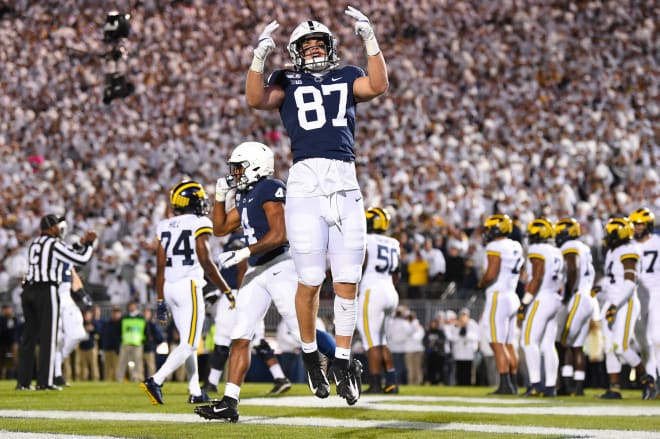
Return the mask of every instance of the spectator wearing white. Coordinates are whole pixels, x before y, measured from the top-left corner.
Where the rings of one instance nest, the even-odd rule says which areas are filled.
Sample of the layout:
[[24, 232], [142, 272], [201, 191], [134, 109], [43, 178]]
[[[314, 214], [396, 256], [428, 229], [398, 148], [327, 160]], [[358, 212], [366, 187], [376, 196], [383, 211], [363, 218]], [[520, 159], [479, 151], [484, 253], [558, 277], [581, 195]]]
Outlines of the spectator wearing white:
[[407, 384], [406, 349], [407, 340], [410, 324], [408, 320], [408, 316], [410, 312], [408, 308], [400, 305], [396, 310], [393, 318], [387, 329], [387, 338], [389, 347], [392, 354], [393, 363], [397, 373], [397, 382], [400, 384]]
[[424, 327], [420, 322], [414, 312], [410, 312], [407, 317], [408, 322], [405, 346], [405, 358], [407, 373], [408, 385], [422, 385], [424, 378], [424, 353], [425, 349], [423, 343], [423, 339], [426, 331]]
[[433, 241], [430, 237], [425, 238], [423, 246], [420, 250], [423, 259], [424, 259], [429, 263], [428, 273], [430, 281], [436, 281], [446, 272], [446, 261], [442, 250], [433, 246]]
[[480, 331], [479, 326], [475, 320], [470, 318], [470, 310], [467, 308], [463, 308], [459, 311], [458, 318], [453, 326], [449, 328], [448, 334], [452, 341], [452, 353], [455, 363], [455, 377], [456, 385], [468, 386], [472, 384], [473, 363], [479, 347]]

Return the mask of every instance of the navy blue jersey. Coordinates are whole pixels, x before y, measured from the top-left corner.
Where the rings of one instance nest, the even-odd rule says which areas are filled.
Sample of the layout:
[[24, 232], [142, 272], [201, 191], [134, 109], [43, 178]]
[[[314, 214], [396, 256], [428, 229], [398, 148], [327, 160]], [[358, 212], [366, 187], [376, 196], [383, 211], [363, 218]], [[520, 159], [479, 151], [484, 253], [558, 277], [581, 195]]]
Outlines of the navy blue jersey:
[[[268, 220], [265, 212], [263, 208], [263, 204], [268, 201], [285, 202], [286, 190], [285, 184], [280, 180], [272, 178], [263, 178], [257, 182], [245, 191], [237, 191], [235, 199], [235, 204], [241, 219], [241, 224], [246, 241], [248, 245], [255, 243], [263, 237], [269, 230]], [[285, 244], [264, 254], [250, 256], [249, 260], [249, 264], [253, 266], [260, 265], [265, 263], [288, 250], [288, 244]]]
[[365, 75], [364, 70], [355, 66], [344, 66], [316, 76], [310, 73], [287, 70], [277, 70], [268, 78], [268, 84], [282, 87], [286, 95], [279, 110], [282, 121], [290, 138], [294, 163], [307, 158], [317, 157], [349, 161], [355, 161], [354, 146], [354, 137], [356, 114], [356, 103], [353, 93], [353, 84], [356, 79]]

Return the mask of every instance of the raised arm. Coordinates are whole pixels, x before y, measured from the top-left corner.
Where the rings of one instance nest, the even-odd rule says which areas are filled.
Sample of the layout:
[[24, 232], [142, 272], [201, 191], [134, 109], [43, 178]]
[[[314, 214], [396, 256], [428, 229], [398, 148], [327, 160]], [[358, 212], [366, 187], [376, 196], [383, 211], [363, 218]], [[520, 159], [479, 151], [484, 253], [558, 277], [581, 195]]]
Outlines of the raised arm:
[[249, 107], [257, 109], [268, 110], [278, 108], [281, 104], [284, 98], [284, 93], [281, 87], [275, 86], [264, 86], [264, 68], [265, 60], [268, 55], [275, 47], [275, 43], [272, 37], [272, 33], [279, 27], [278, 21], [273, 21], [265, 27], [263, 32], [259, 35], [257, 47], [254, 48], [254, 52], [253, 59], [247, 74], [245, 88], [245, 94], [247, 103]]
[[355, 27], [355, 33], [363, 39], [367, 55], [367, 76], [358, 79], [354, 82], [353, 91], [357, 101], [361, 102], [370, 100], [384, 93], [389, 88], [389, 83], [387, 69], [385, 61], [375, 36], [373, 29], [367, 16], [355, 8], [348, 6], [345, 13], [356, 20]]

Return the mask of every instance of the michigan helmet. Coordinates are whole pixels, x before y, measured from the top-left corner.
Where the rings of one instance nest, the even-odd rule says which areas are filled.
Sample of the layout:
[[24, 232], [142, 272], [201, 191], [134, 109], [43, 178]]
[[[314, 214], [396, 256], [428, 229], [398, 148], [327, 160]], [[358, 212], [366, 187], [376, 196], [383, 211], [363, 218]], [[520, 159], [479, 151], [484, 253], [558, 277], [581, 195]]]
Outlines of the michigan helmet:
[[632, 240], [634, 236], [634, 227], [631, 221], [626, 217], [613, 217], [605, 224], [605, 236], [603, 242], [604, 246], [610, 249], [614, 249]]
[[633, 224], [633, 226], [642, 225], [646, 225], [642, 230], [638, 232], [636, 226], [634, 236], [636, 239], [640, 239], [652, 233], [655, 227], [655, 216], [651, 210], [645, 207], [639, 208], [632, 212], [629, 217], [630, 220]]
[[486, 218], [483, 225], [482, 236], [485, 242], [489, 242], [498, 237], [509, 237], [513, 230], [513, 223], [510, 217], [505, 214], [493, 214]]
[[561, 218], [555, 225], [555, 241], [558, 247], [559, 246], [563, 245], [566, 241], [580, 237], [581, 233], [581, 229], [579, 224], [577, 220], [573, 218]]
[[264, 144], [259, 142], [250, 141], [239, 144], [233, 151], [228, 161], [230, 172], [228, 183], [230, 187], [234, 187], [241, 191], [245, 190], [251, 185], [255, 183], [262, 178], [272, 175], [274, 172], [274, 156], [272, 150]]
[[170, 192], [170, 202], [175, 213], [188, 213], [200, 216], [207, 215], [209, 211], [208, 199], [205, 191], [200, 183], [190, 180], [183, 180], [172, 188]]
[[546, 218], [536, 218], [528, 224], [527, 230], [530, 243], [537, 243], [548, 242], [555, 238], [555, 231], [553, 226], [551, 222]]
[[389, 227], [390, 221], [390, 216], [388, 212], [384, 209], [379, 207], [372, 207], [366, 210], [367, 233], [383, 233], [387, 231]]
[[[287, 48], [295, 69], [299, 71], [320, 72], [335, 66], [339, 60], [337, 56], [337, 41], [328, 28], [324, 25], [316, 21], [308, 20], [298, 25], [292, 32]], [[302, 43], [306, 40], [311, 38], [317, 38], [322, 40], [325, 46], [326, 55], [322, 58], [316, 57], [310, 60], [306, 60], [302, 50]]]

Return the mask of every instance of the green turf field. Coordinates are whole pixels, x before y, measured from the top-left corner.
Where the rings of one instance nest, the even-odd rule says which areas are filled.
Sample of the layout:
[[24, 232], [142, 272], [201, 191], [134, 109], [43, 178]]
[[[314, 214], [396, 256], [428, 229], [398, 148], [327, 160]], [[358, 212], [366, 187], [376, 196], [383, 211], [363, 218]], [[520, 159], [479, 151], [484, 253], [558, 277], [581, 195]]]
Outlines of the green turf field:
[[77, 382], [60, 392], [15, 391], [15, 381], [0, 381], [0, 437], [11, 436], [10, 432], [46, 432], [50, 438], [54, 433], [99, 436], [165, 438], [308, 438], [316, 436], [326, 438], [350, 437], [365, 438], [404, 437], [479, 438], [627, 438], [660, 438], [660, 400], [640, 401], [640, 391], [624, 391], [624, 399], [620, 401], [605, 401], [596, 399], [601, 390], [587, 390], [586, 397], [547, 398], [495, 397], [486, 395], [492, 389], [479, 387], [402, 386], [400, 395], [366, 395], [352, 408], [333, 393], [328, 399], [320, 400], [312, 396], [306, 386], [297, 383], [287, 394], [276, 397], [265, 396], [273, 384], [249, 383], [243, 386], [239, 422], [235, 424], [203, 420], [193, 413], [193, 405], [187, 403], [187, 385], [182, 383], [166, 383], [163, 389], [165, 405], [153, 406], [136, 383], [101, 383]]

